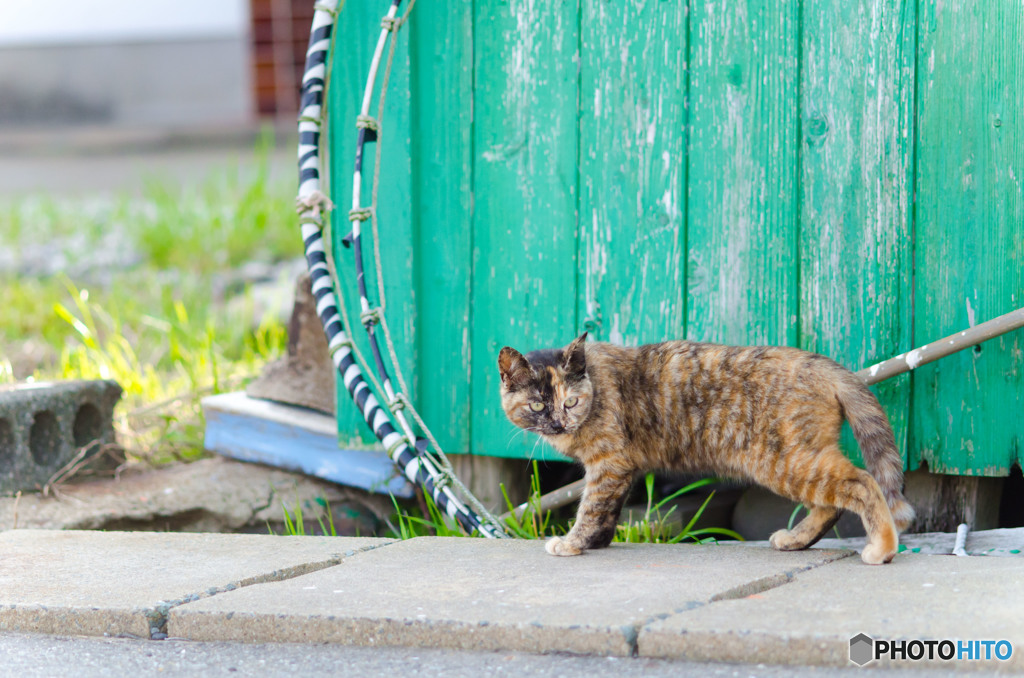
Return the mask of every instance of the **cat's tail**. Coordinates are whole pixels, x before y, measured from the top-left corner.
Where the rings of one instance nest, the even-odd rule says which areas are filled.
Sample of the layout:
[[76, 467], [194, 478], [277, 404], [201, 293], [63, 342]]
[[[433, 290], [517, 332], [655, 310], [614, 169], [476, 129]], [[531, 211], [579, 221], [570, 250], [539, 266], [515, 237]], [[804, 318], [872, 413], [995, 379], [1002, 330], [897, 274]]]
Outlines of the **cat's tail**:
[[875, 396], [857, 376], [844, 370], [844, 375], [839, 381], [837, 396], [861, 450], [868, 472], [875, 478], [882, 490], [898, 531], [903, 532], [915, 518], [915, 512], [903, 495], [903, 463], [895, 442], [894, 434], [885, 413]]

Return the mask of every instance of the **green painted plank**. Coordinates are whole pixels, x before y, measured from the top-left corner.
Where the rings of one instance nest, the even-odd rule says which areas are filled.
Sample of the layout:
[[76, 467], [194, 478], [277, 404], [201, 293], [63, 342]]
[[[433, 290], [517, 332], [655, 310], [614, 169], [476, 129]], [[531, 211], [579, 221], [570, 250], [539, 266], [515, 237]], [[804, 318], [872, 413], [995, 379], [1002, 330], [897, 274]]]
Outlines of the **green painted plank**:
[[[803, 7], [801, 86], [800, 346], [827, 355], [855, 371], [912, 348], [912, 201], [913, 125], [916, 0], [905, 0], [881, 5], [863, 0], [809, 0]], [[900, 449], [905, 451], [909, 411], [909, 375], [880, 384], [875, 390], [894, 427]], [[863, 463], [851, 435], [845, 446], [857, 463]]]
[[470, 276], [472, 249], [472, 52], [473, 48], [472, 1], [461, 0], [443, 3], [417, 3], [408, 25], [412, 62], [412, 188], [414, 237], [416, 245], [415, 278], [418, 317], [415, 401], [421, 415], [446, 452], [468, 453], [470, 445]]
[[[404, 374], [411, 377], [415, 361], [414, 345], [417, 316], [414, 302], [411, 209], [409, 50], [408, 34], [403, 31], [394, 60], [387, 96], [385, 113], [381, 120], [382, 158], [382, 178], [378, 212], [383, 245], [382, 253], [386, 303], [385, 310]], [[330, 134], [329, 149], [331, 197], [336, 206], [332, 216], [333, 255], [340, 284], [345, 286], [350, 320], [359, 323], [359, 306], [355, 283], [353, 250], [342, 247], [341, 239], [352, 230], [347, 216], [351, 205], [356, 129], [355, 124], [372, 56], [380, 31], [380, 21], [387, 8], [387, 3], [350, 3], [345, 4], [338, 16], [329, 95]], [[339, 437], [343, 445], [377, 442], [338, 379], [338, 409]], [[370, 221], [363, 224], [364, 262], [371, 306], [379, 304]], [[365, 149], [362, 206], [370, 206], [375, 144], [367, 144]], [[372, 357], [362, 326], [348, 329], [372, 366]], [[383, 78], [383, 69], [377, 80], [378, 91]], [[381, 350], [387, 355], [381, 331]], [[370, 114], [377, 115], [375, 102]]]
[[541, 456], [554, 454], [509, 424], [501, 410], [496, 359], [501, 346], [511, 345], [521, 350], [567, 344], [576, 331], [577, 89], [578, 6], [573, 2], [544, 3], [516, 0], [506, 3], [477, 3], [474, 42], [474, 194], [471, 350], [473, 451], [498, 456]]
[[628, 346], [682, 337], [685, 290], [684, 192], [686, 168], [685, 108], [686, 4], [682, 2], [610, 2], [588, 0], [583, 3], [580, 143], [581, 227], [579, 290], [579, 314], [594, 338]]
[[782, 2], [716, 2], [696, 0], [691, 4], [689, 105], [691, 109], [687, 206], [688, 284], [686, 335], [691, 339], [737, 344], [796, 344], [798, 307], [797, 260], [799, 207], [798, 203], [799, 3], [789, 0]]
[[[1024, 294], [1024, 85], [1024, 5], [1018, 2], [996, 1], [975, 3], [922, 2], [919, 9], [917, 195], [916, 217], [915, 346], [1023, 306]], [[919, 369], [913, 376], [914, 415], [911, 425], [911, 462], [926, 461], [931, 471], [971, 475], [1005, 475], [1013, 462], [1021, 463], [1024, 437], [1024, 331], [1017, 331]]]

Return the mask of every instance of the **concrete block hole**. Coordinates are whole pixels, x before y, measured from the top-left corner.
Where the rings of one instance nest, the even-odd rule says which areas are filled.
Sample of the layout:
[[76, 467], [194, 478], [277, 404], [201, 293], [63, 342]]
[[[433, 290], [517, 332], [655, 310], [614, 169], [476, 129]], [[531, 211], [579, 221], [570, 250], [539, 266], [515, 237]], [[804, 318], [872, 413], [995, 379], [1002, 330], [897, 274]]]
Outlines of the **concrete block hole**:
[[15, 457], [15, 443], [13, 429], [10, 421], [6, 418], [0, 418], [0, 468], [6, 468], [13, 465]]
[[38, 466], [50, 467], [57, 459], [60, 453], [61, 445], [61, 437], [60, 426], [57, 418], [53, 412], [48, 410], [43, 410], [35, 413], [29, 435], [29, 446], [32, 457]]
[[77, 410], [72, 429], [73, 439], [75, 447], [79, 449], [88, 446], [95, 446], [103, 435], [104, 427], [104, 419], [98, 408], [90, 403], [84, 403]]

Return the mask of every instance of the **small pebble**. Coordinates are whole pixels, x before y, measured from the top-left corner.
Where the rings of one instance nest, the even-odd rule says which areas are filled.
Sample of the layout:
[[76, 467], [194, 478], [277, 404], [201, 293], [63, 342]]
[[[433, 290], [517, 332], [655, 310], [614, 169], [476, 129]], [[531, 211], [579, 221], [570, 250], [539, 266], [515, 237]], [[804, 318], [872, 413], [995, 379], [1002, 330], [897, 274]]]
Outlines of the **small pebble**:
[[151, 639], [154, 640], [164, 640], [169, 636], [165, 633], [159, 632], [155, 633], [151, 633]]

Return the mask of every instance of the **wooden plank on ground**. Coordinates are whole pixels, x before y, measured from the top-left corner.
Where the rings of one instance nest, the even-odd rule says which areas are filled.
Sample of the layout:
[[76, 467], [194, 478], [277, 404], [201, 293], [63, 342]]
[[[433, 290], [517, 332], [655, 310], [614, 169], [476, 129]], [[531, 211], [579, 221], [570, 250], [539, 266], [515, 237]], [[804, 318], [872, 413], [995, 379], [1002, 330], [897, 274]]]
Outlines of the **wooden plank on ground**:
[[206, 422], [204, 448], [221, 455], [244, 461], [264, 464], [310, 475], [341, 484], [405, 498], [413, 496], [412, 488], [383, 450], [366, 448], [338, 448], [334, 417], [302, 408], [249, 397], [240, 391], [207, 397], [201, 401]]

